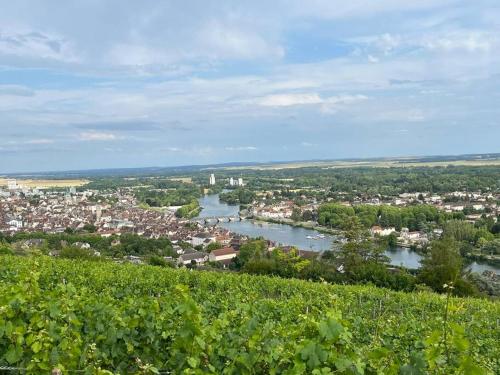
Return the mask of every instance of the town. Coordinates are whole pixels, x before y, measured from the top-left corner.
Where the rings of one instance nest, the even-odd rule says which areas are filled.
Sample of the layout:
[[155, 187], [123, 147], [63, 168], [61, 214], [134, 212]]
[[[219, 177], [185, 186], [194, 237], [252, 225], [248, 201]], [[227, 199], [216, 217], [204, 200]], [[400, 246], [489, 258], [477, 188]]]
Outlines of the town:
[[[328, 197], [326, 189], [293, 187], [294, 179], [277, 180], [274, 189], [256, 189], [258, 178], [250, 178], [249, 184], [244, 184], [243, 176], [217, 178], [214, 172], [207, 177], [196, 176], [201, 193], [221, 192], [219, 200], [241, 205], [237, 216], [185, 217], [178, 215], [181, 206], [149, 207], [141, 201], [137, 186], [122, 186], [115, 189], [92, 189], [85, 186], [51, 189], [24, 186], [22, 180], [9, 179], [0, 191], [0, 233], [10, 236], [20, 233], [47, 233], [51, 234], [89, 232], [104, 238], [114, 238], [117, 242], [120, 235], [128, 233], [151, 239], [168, 238], [173, 244], [174, 253], [164, 258], [180, 265], [203, 265], [208, 262], [220, 262], [225, 269], [238, 254], [240, 246], [252, 238], [217, 225], [221, 221], [249, 219], [302, 227], [317, 230], [320, 234], [306, 236], [311, 240], [324, 238], [323, 233], [335, 235], [339, 244], [347, 242], [342, 225], [346, 218], [351, 216], [359, 220], [372, 238], [392, 238], [395, 245], [417, 250], [426, 248], [432, 240], [439, 239], [442, 234], [445, 220], [456, 219], [474, 226], [485, 223], [498, 228], [500, 192], [494, 190], [456, 191], [433, 193], [426, 191], [401, 193], [392, 195], [374, 194], [353, 194], [349, 192], [336, 191]], [[321, 253], [296, 246], [300, 256], [310, 258], [320, 257]], [[288, 249], [292, 247], [268, 239], [267, 247], [270, 252], [277, 247]], [[497, 261], [498, 254], [495, 250], [486, 254], [474, 253], [483, 259]], [[484, 246], [492, 240], [493, 234], [488, 233], [478, 243]], [[146, 261], [138, 256], [128, 255], [128, 259], [136, 263]], [[402, 210], [412, 210], [410, 221], [400, 218], [407, 212]], [[414, 211], [420, 209], [433, 210], [430, 214]], [[251, 197], [242, 202], [241, 192]], [[89, 248], [90, 244], [78, 243], [80, 247]], [[152, 189], [167, 193], [172, 190]], [[341, 222], [335, 220], [338, 215], [342, 218]], [[187, 184], [196, 187], [193, 182]]]

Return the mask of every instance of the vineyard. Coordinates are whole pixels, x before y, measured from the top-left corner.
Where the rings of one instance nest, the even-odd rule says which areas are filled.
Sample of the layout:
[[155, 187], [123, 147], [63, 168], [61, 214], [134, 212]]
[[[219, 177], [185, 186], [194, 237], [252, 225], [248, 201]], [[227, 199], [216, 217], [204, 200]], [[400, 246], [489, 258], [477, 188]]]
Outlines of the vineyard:
[[21, 368], [20, 373], [45, 374], [57, 367], [65, 374], [154, 373], [218, 374], [500, 374], [500, 304], [486, 300], [453, 298], [424, 292], [407, 294], [366, 286], [342, 286], [237, 274], [167, 269], [150, 266], [119, 265], [108, 262], [92, 262], [57, 260], [45, 257], [26, 258], [2, 256], [0, 260], [0, 367]]

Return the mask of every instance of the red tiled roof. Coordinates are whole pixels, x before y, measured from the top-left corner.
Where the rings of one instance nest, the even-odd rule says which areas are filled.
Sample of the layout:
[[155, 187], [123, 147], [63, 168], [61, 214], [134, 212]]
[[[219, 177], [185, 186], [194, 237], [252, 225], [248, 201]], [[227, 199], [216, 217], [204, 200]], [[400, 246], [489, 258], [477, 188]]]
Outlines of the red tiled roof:
[[231, 247], [227, 247], [225, 248], [214, 250], [211, 253], [215, 256], [220, 256], [234, 254], [236, 253], [235, 249]]

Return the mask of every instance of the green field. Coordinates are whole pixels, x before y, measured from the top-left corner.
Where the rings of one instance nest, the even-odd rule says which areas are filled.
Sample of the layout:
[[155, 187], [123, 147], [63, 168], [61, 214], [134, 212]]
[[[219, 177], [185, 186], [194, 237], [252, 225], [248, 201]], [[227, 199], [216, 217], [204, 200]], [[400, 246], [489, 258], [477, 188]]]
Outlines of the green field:
[[424, 292], [407, 294], [366, 286], [342, 286], [237, 274], [167, 269], [149, 266], [119, 265], [108, 262], [92, 262], [57, 260], [46, 257], [29, 258], [2, 256], [0, 260], [0, 365], [29, 369], [25, 373], [42, 374], [55, 367], [87, 373], [103, 373], [103, 369], [116, 373], [265, 374], [498, 374], [500, 370], [500, 329], [498, 325], [500, 304], [486, 300], [453, 298]]

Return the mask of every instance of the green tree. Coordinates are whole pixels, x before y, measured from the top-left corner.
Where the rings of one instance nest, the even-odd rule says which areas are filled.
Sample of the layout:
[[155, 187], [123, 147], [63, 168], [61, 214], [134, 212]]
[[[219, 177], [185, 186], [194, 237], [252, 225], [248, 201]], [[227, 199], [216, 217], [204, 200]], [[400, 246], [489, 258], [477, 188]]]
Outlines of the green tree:
[[301, 221], [302, 217], [301, 210], [298, 208], [294, 208], [292, 212], [291, 219], [295, 222]]
[[244, 244], [240, 247], [240, 251], [238, 257], [242, 265], [246, 263], [251, 259], [262, 258], [265, 253], [267, 248], [267, 243], [263, 240], [254, 240], [256, 241], [251, 241]]
[[397, 246], [397, 237], [395, 233], [392, 233], [387, 236], [387, 243], [390, 248], [396, 248]]
[[449, 238], [446, 238], [432, 242], [430, 251], [426, 257], [422, 260], [422, 266], [419, 272], [418, 277], [419, 282], [426, 284], [434, 290], [440, 293], [446, 292], [447, 286], [453, 283], [455, 288], [454, 293], [460, 295], [464, 295], [471, 294], [471, 287], [469, 283], [462, 278], [462, 268], [463, 264], [459, 249], [459, 243], [453, 239]]
[[0, 242], [0, 255], [11, 255], [13, 254], [13, 250], [12, 250], [11, 246], [5, 243]]
[[91, 233], [95, 233], [97, 230], [96, 226], [92, 224], [85, 224], [83, 228], [84, 231]]
[[224, 247], [224, 245], [218, 242], [213, 242], [209, 244], [208, 244], [205, 251], [210, 252], [214, 250], [220, 249]]

